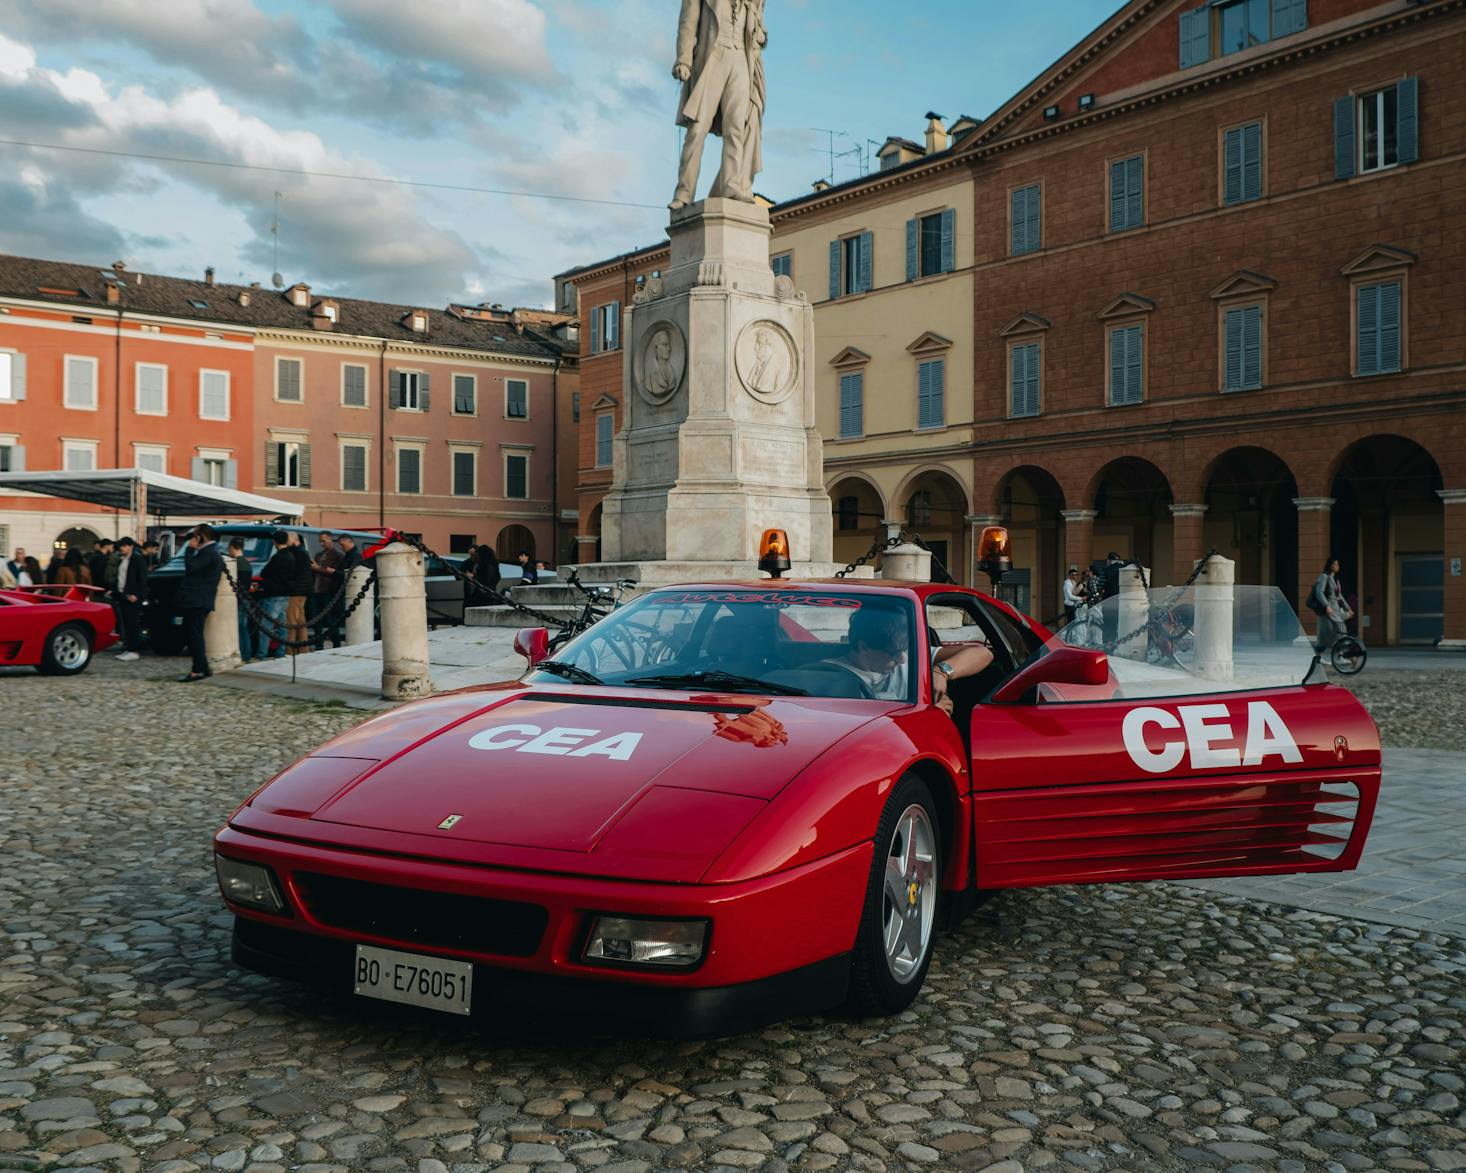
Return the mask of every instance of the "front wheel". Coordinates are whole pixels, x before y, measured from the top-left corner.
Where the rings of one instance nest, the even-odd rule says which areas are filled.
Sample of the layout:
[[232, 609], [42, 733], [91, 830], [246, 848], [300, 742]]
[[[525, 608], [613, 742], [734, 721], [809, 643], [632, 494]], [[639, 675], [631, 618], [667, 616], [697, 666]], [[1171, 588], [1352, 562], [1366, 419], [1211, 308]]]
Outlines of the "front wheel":
[[1367, 659], [1367, 651], [1364, 646], [1357, 638], [1345, 635], [1335, 641], [1331, 649], [1331, 661], [1335, 670], [1343, 675], [1354, 675], [1363, 669]]
[[925, 781], [909, 774], [897, 785], [882, 813], [875, 840], [876, 849], [852, 962], [849, 1004], [854, 1013], [865, 1015], [894, 1014], [908, 1007], [920, 991], [931, 960], [940, 893], [942, 853], [935, 802]]
[[46, 675], [74, 675], [84, 670], [91, 659], [92, 639], [89, 630], [82, 624], [73, 623], [60, 626], [46, 636], [38, 671]]

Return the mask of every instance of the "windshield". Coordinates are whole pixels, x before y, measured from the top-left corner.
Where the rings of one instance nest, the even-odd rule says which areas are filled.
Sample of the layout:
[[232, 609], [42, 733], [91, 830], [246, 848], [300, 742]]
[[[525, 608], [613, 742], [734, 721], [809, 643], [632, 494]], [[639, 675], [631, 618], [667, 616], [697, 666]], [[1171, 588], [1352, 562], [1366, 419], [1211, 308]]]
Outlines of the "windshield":
[[[1299, 685], [1309, 676], [1314, 663], [1313, 643], [1280, 590], [1276, 586], [1212, 585], [1203, 578], [1184, 590], [1166, 587], [1121, 592], [1093, 606], [1080, 606], [1075, 621], [1058, 632], [1058, 643], [1105, 650], [1118, 687], [1112, 699], [1232, 692]], [[1083, 689], [1066, 686], [1040, 695], [1046, 700], [1093, 700]]]
[[[554, 656], [554, 661], [594, 676], [607, 685], [711, 691], [765, 691], [787, 694], [913, 702], [918, 682], [908, 657], [915, 640], [914, 608], [910, 600], [893, 596], [815, 591], [711, 588], [702, 590], [671, 589], [650, 594], [611, 614]], [[565, 677], [542, 670], [531, 677], [538, 682], [564, 682]]]

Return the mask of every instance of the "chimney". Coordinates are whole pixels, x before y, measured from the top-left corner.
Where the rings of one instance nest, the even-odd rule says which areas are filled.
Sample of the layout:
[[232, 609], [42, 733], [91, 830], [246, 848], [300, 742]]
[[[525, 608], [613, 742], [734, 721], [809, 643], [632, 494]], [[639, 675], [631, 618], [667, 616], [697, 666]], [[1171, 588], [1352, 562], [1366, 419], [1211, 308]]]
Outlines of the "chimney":
[[251, 302], [251, 292], [248, 288], [240, 291], [238, 295], [238, 304], [242, 307], [248, 307]]
[[106, 284], [106, 301], [108, 305], [115, 306], [120, 304], [120, 290], [118, 284], [109, 280]]
[[930, 156], [946, 150], [949, 144], [949, 137], [945, 128], [941, 115], [929, 111], [926, 116], [928, 120], [925, 135], [926, 154]]
[[125, 264], [123, 260], [120, 259], [113, 262], [112, 268], [119, 276], [125, 272]]
[[214, 267], [210, 266], [205, 268], [204, 279], [206, 285], [211, 286], [215, 285], [215, 271]]

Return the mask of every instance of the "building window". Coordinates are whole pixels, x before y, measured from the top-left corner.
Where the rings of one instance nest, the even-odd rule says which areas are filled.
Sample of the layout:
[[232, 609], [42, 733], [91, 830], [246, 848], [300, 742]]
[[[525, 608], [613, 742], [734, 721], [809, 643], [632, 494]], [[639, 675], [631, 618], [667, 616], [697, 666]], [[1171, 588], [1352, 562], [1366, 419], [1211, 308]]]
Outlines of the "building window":
[[0, 350], [0, 403], [8, 403], [17, 402], [25, 398], [25, 356], [17, 352], [8, 350]]
[[611, 414], [607, 413], [596, 416], [595, 468], [610, 468], [613, 462], [613, 442], [614, 420]]
[[139, 469], [163, 474], [167, 473], [167, 455], [168, 451], [167, 447], [152, 445], [134, 444], [134, 466]]
[[1375, 172], [1417, 161], [1419, 154], [1418, 118], [1418, 78], [1408, 77], [1389, 87], [1335, 100], [1335, 178], [1346, 179], [1356, 174]]
[[621, 304], [618, 300], [594, 308], [591, 313], [591, 353], [595, 354], [618, 350], [620, 343], [620, 328]]
[[0, 437], [0, 472], [14, 472], [25, 471], [24, 446], [18, 444], [16, 435]]
[[199, 413], [201, 420], [229, 421], [230, 417], [230, 373], [226, 371], [208, 370], [200, 370], [200, 394]]
[[275, 397], [278, 402], [301, 403], [303, 399], [302, 381], [303, 365], [302, 360], [276, 357], [276, 380]]
[[859, 500], [857, 496], [844, 496], [839, 499], [837, 510], [837, 526], [840, 531], [851, 531], [859, 529]]
[[269, 486], [292, 488], [309, 488], [311, 483], [310, 470], [310, 445], [302, 441], [270, 441], [266, 448], [266, 479]]
[[527, 499], [527, 477], [528, 457], [523, 455], [511, 455], [505, 457], [505, 497], [511, 499]]
[[343, 443], [341, 447], [341, 487], [344, 492], [364, 492], [368, 490], [367, 467], [368, 448], [365, 444], [353, 443]]
[[1260, 303], [1225, 309], [1223, 317], [1223, 390], [1227, 392], [1255, 390], [1263, 386], [1263, 307]]
[[217, 487], [235, 487], [237, 480], [237, 468], [226, 451], [207, 450], [199, 449], [199, 455], [193, 459], [192, 479]]
[[97, 397], [98, 362], [95, 358], [67, 355], [64, 361], [64, 380], [63, 405], [67, 408], [96, 411], [98, 406]]
[[1400, 372], [1402, 368], [1402, 282], [1396, 281], [1356, 286], [1356, 375], [1365, 376]]
[[452, 492], [454, 496], [465, 497], [472, 497], [476, 495], [476, 453], [469, 451], [453, 451], [452, 456]]
[[912, 281], [924, 277], [952, 271], [955, 267], [955, 209], [947, 209], [941, 212], [927, 215], [907, 221], [907, 280]]
[[1034, 342], [1011, 345], [1009, 349], [1010, 382], [1010, 415], [1015, 418], [1039, 415], [1041, 408], [1041, 343]]
[[91, 471], [96, 469], [99, 441], [71, 440], [63, 440], [63, 468], [67, 471]]
[[399, 447], [397, 451], [398, 483], [397, 489], [400, 494], [419, 494], [422, 490], [421, 470], [422, 452], [414, 448]]
[[873, 236], [870, 231], [830, 242], [830, 299], [867, 292], [873, 287]]
[[1131, 230], [1140, 227], [1144, 222], [1144, 180], [1145, 160], [1143, 155], [1136, 155], [1111, 162], [1109, 166], [1110, 232]]
[[164, 364], [138, 363], [135, 368], [135, 413], [142, 415], [165, 416], [167, 412], [167, 391], [168, 369]]
[[918, 369], [918, 429], [942, 428], [945, 424], [944, 409], [945, 359], [920, 362]]
[[390, 406], [396, 410], [419, 411], [429, 411], [431, 377], [429, 373], [421, 371], [393, 370], [390, 374]]
[[1263, 191], [1263, 128], [1261, 122], [1255, 122], [1225, 131], [1223, 146], [1223, 204], [1230, 205], [1248, 202], [1261, 198]]
[[472, 554], [477, 544], [477, 534], [450, 534], [450, 554], [461, 555]]
[[1141, 403], [1143, 399], [1144, 361], [1144, 327], [1137, 324], [1111, 328], [1108, 333], [1109, 375], [1109, 406], [1121, 406]]
[[367, 367], [356, 364], [342, 364], [342, 405], [350, 407], [367, 407]]
[[863, 386], [864, 372], [850, 372], [839, 375], [839, 438], [851, 438], [863, 436]]
[[776, 277], [780, 276], [789, 277], [792, 281], [792, 272], [793, 256], [792, 252], [787, 252], [771, 258], [771, 268]]
[[528, 419], [528, 382], [524, 380], [510, 379], [506, 381], [506, 404], [505, 413], [508, 418], [515, 419]]
[[581, 415], [581, 393], [577, 391], [572, 393], [571, 398], [572, 422], [579, 424]]
[[453, 377], [453, 413], [460, 415], [476, 415], [476, 377], [472, 375], [456, 374]]
[[1038, 183], [1012, 190], [1010, 198], [1010, 253], [1015, 256], [1037, 251], [1041, 248], [1042, 224], [1041, 220], [1042, 188]]
[[1180, 15], [1180, 66], [1189, 68], [1219, 57], [1238, 52], [1307, 28], [1307, 0], [1212, 0], [1210, 3]]

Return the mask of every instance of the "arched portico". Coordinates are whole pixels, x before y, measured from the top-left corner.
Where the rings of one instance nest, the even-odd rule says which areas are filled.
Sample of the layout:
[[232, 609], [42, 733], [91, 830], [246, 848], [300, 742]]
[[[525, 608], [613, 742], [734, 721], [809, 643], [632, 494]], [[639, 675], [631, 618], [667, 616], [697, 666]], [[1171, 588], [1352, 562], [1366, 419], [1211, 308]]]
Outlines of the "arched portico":
[[834, 526], [834, 557], [837, 562], [847, 563], [866, 553], [876, 538], [884, 534], [882, 523], [889, 516], [885, 499], [878, 484], [864, 473], [854, 472], [845, 474], [830, 484], [828, 490], [832, 506]]

